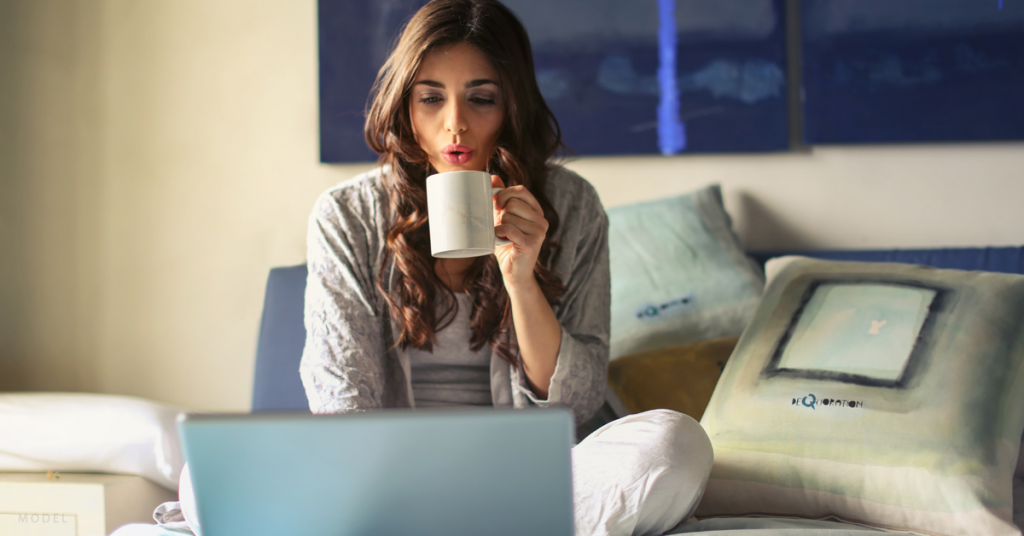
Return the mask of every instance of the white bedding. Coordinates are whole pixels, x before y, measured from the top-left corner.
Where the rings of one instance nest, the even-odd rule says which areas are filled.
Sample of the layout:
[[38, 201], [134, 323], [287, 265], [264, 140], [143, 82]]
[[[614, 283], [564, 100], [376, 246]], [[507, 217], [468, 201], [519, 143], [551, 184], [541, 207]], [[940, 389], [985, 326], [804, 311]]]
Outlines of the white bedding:
[[179, 477], [184, 462], [176, 427], [176, 418], [182, 409], [139, 398], [124, 396], [76, 393], [6, 393], [0, 396], [0, 471], [25, 472], [44, 472], [48, 471], [121, 473], [142, 476], [170, 490], [177, 490]]

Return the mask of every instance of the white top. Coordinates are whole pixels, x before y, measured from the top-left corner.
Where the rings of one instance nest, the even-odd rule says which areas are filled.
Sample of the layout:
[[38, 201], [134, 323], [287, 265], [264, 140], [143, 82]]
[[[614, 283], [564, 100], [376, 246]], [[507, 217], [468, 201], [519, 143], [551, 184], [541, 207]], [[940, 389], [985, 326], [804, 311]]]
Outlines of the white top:
[[431, 353], [411, 347], [407, 350], [410, 358], [412, 391], [416, 407], [493, 406], [490, 372], [491, 350], [487, 344], [477, 352], [473, 352], [470, 347], [472, 332], [470, 317], [472, 310], [471, 297], [466, 293], [456, 293], [457, 308], [455, 318], [446, 326], [435, 333], [437, 341]]

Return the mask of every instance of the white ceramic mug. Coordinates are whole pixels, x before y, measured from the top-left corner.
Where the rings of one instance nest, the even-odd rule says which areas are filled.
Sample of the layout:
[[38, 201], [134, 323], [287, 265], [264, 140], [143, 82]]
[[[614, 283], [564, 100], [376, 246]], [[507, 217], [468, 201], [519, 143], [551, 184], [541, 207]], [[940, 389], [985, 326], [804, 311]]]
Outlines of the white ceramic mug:
[[440, 258], [465, 258], [493, 254], [495, 246], [510, 244], [508, 240], [496, 238], [492, 196], [503, 189], [491, 187], [491, 175], [483, 171], [452, 171], [429, 176], [426, 182], [431, 250], [432, 256]]

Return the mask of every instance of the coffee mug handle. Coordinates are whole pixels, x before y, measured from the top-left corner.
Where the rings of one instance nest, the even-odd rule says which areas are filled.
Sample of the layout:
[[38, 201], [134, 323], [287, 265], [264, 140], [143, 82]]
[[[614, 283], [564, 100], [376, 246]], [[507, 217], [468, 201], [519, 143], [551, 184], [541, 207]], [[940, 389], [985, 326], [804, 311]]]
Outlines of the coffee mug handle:
[[[496, 236], [495, 239], [495, 246], [509, 245], [513, 243], [507, 239], [503, 239]], [[500, 188], [492, 187], [492, 196], [503, 190], [505, 188]]]

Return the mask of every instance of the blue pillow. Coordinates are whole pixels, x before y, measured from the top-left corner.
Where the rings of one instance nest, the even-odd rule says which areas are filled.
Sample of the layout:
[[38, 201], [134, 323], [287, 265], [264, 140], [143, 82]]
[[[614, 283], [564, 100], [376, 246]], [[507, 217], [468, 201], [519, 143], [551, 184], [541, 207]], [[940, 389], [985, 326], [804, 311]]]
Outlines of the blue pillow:
[[731, 219], [723, 207], [720, 185], [714, 184], [688, 194], [642, 203], [608, 209], [612, 304], [611, 319], [611, 359], [635, 352], [723, 337], [738, 337], [752, 317], [764, 288], [763, 272], [744, 252], [732, 228]]

